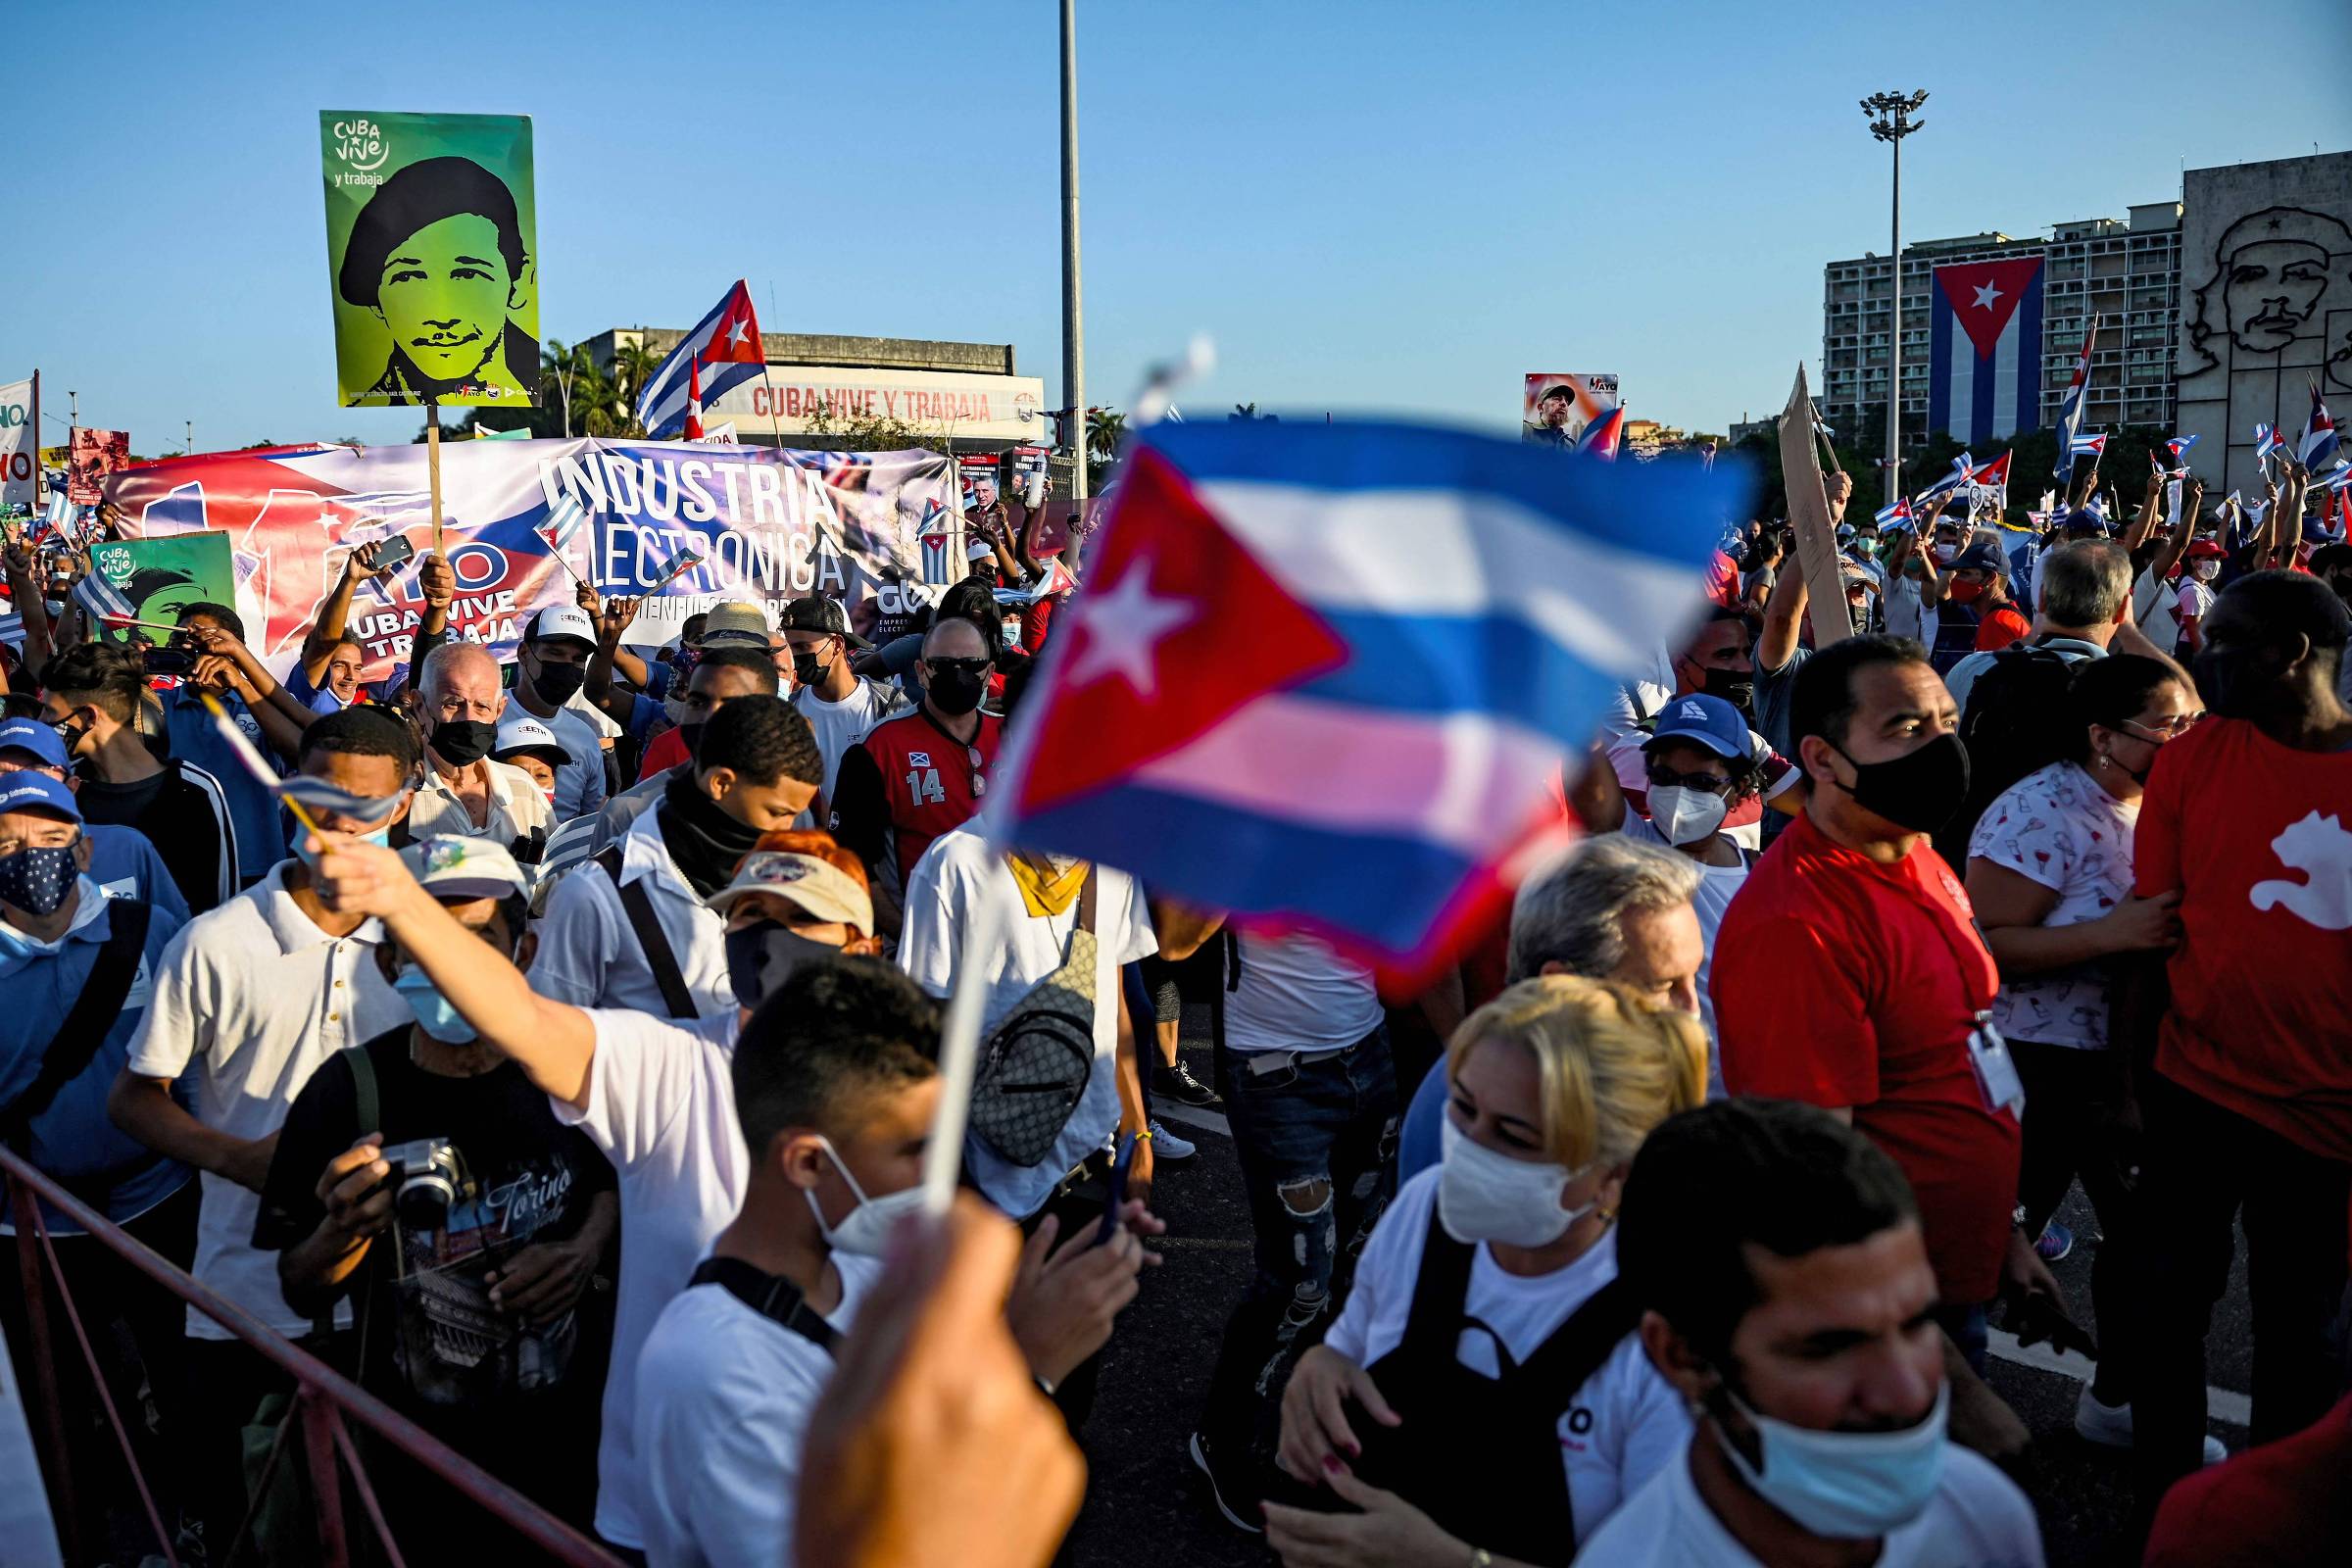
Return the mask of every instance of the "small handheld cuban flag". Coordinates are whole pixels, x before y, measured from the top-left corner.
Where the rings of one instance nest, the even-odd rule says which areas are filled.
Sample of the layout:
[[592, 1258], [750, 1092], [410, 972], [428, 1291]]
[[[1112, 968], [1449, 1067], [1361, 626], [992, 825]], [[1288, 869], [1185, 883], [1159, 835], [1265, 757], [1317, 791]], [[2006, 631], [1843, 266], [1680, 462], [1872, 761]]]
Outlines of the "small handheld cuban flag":
[[93, 571], [83, 576], [73, 591], [73, 598], [90, 615], [109, 628], [118, 629], [133, 624], [137, 619], [137, 610], [128, 599], [100, 573]]
[[327, 812], [352, 823], [378, 824], [396, 808], [405, 791], [383, 798], [365, 797], [342, 789], [326, 781], [306, 775], [281, 776], [253, 745], [220, 702], [211, 693], [199, 690], [197, 694], [231, 754], [252, 777], [267, 790], [284, 801], [307, 828], [318, 831], [318, 815]]
[[1875, 515], [1875, 520], [1881, 531], [1896, 531], [1909, 530], [1914, 526], [1912, 509], [1908, 498], [1898, 497], [1892, 504], [1879, 511]]
[[2316, 380], [2311, 387], [2312, 407], [2310, 415], [2297, 442], [2295, 458], [2307, 470], [2315, 470], [2338, 450], [2339, 432], [2324, 402]]
[[2168, 471], [2171, 476], [2178, 477], [2187, 473], [2185, 455], [2190, 448], [2194, 446], [2199, 438], [2196, 434], [2177, 435], [2163, 444], [2172, 461]]
[[705, 558], [701, 554], [689, 547], [682, 547], [677, 554], [663, 569], [651, 592], [658, 593], [690, 570], [703, 564]]
[[36, 540], [46, 533], [54, 532], [61, 538], [66, 537], [66, 531], [74, 511], [66, 491], [60, 489], [51, 491], [48, 503], [38, 523], [28, 531], [28, 540]]
[[2073, 437], [2070, 443], [2070, 457], [2089, 456], [2095, 461], [2103, 456], [2104, 447], [2108, 438], [2104, 432], [2092, 435]]
[[576, 534], [585, 519], [584, 511], [574, 496], [567, 492], [557, 500], [546, 518], [534, 529], [553, 551], [560, 554]]
[[2341, 493], [2352, 487], [2352, 461], [2340, 460], [2333, 468], [2318, 478], [2317, 482], [2331, 492]]
[[2271, 460], [2284, 450], [2284, 442], [2278, 435], [2274, 424], [2257, 422], [2254, 427], [2254, 449], [2258, 467], [2265, 477], [2269, 476]]
[[1949, 494], [1967, 484], [1974, 470], [1973, 456], [1964, 452], [1954, 459], [1952, 470], [1922, 491], [1916, 499], [1922, 502]]

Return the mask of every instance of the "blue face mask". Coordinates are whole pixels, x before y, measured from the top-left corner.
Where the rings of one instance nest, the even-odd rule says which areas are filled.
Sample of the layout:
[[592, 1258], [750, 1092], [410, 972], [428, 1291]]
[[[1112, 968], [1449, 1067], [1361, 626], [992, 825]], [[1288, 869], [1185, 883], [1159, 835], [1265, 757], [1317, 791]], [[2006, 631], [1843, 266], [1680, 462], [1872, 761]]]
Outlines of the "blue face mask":
[[437, 989], [420, 968], [411, 963], [400, 968], [393, 982], [393, 989], [409, 1003], [417, 1024], [431, 1040], [452, 1046], [471, 1044], [478, 1038], [477, 1031]]
[[1926, 1418], [1911, 1428], [1890, 1432], [1860, 1433], [1802, 1429], [1755, 1411], [1726, 1389], [1727, 1396], [1754, 1429], [1762, 1459], [1761, 1469], [1752, 1466], [1717, 1423], [1718, 1440], [1738, 1472], [1758, 1494], [1815, 1536], [1837, 1539], [1873, 1540], [1918, 1517], [1935, 1495], [1944, 1464], [1949, 1389], [1946, 1384]]
[[[317, 858], [306, 848], [311, 834], [297, 823], [292, 842], [295, 855], [306, 865], [315, 869], [318, 863]], [[390, 847], [390, 825], [383, 828], [358, 836], [361, 842], [386, 848]]]

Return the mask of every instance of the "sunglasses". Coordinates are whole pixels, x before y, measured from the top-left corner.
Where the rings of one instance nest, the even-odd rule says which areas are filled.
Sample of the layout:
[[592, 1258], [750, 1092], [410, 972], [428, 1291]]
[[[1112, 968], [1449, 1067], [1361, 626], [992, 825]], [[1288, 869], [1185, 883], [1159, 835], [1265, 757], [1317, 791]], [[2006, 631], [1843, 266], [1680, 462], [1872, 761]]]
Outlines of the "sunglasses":
[[2127, 719], [2122, 722], [2127, 727], [2168, 740], [2183, 735], [2198, 724], [2206, 715], [2203, 710], [2195, 712], [2177, 716], [2159, 723], [2148, 723], [2134, 719]]
[[977, 677], [986, 675], [993, 667], [992, 661], [986, 658], [949, 658], [943, 657], [926, 660], [928, 665], [934, 674], [954, 672], [967, 674]]

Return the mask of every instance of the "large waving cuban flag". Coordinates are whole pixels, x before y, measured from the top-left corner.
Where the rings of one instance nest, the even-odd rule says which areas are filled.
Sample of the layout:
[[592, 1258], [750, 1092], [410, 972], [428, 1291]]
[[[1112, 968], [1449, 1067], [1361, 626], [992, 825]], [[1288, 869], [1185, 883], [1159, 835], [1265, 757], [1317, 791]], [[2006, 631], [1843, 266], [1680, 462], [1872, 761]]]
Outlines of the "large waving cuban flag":
[[1997, 440], [2039, 427], [2042, 314], [2042, 257], [2038, 256], [1954, 265], [1933, 270], [1930, 321], [1929, 428], [1969, 444]]
[[686, 429], [690, 404], [711, 405], [735, 386], [760, 375], [765, 368], [763, 344], [746, 282], [739, 279], [724, 298], [682, 337], [644, 385], [635, 412], [649, 438], [665, 439], [680, 436]]
[[1116, 500], [1088, 558], [1088, 588], [1057, 617], [1047, 665], [1025, 699], [1003, 767], [1010, 841], [1101, 858], [1182, 900], [1318, 933], [1396, 975], [1424, 974], [1499, 908], [1533, 858], [1567, 836], [1554, 789], [1565, 760], [1582, 755], [1611, 695], [1684, 636], [1703, 605], [1703, 567], [1724, 525], [1753, 495], [1750, 471], [1729, 459], [1612, 463], [1446, 430], [1374, 423], [1311, 426], [1267, 422], [1152, 425], [1130, 452]]

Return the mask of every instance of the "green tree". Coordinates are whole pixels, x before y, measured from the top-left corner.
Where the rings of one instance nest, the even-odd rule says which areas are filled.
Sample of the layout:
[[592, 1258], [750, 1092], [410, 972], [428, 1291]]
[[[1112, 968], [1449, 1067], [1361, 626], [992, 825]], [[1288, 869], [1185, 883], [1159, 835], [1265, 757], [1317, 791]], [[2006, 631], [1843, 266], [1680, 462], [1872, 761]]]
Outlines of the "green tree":
[[543, 348], [540, 402], [542, 411], [552, 408], [559, 414], [557, 433], [566, 437], [573, 433], [573, 410], [576, 402], [584, 412], [592, 398], [583, 397], [584, 392], [591, 394], [603, 376], [583, 343], [567, 344], [551, 337]]

